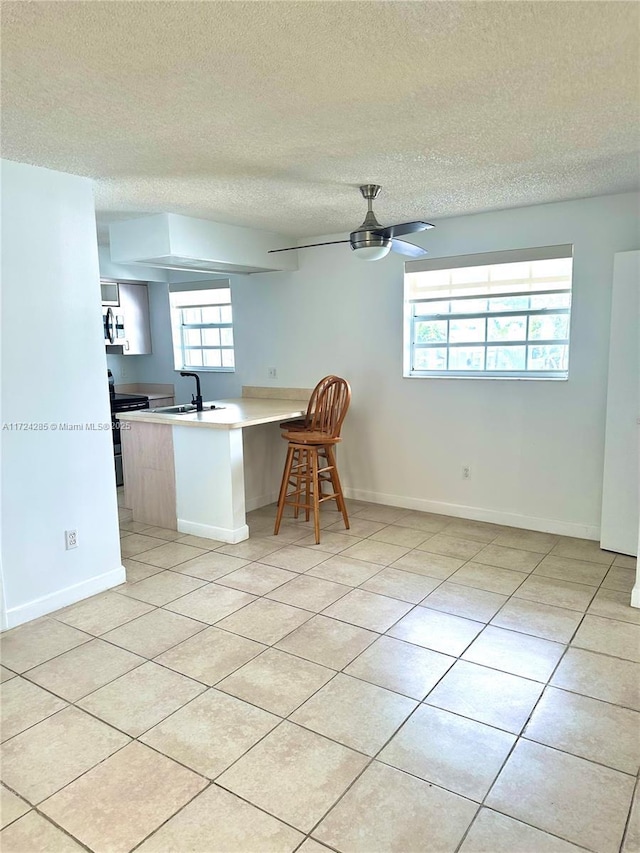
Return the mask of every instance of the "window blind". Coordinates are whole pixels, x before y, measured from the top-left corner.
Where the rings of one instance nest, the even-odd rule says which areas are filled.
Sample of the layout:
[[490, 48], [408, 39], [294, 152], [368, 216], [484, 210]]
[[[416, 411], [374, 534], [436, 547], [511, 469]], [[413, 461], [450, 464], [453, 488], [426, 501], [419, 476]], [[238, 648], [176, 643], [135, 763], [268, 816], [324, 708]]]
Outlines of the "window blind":
[[480, 295], [515, 294], [564, 290], [571, 279], [572, 259], [572, 245], [556, 246], [469, 255], [405, 262], [405, 301]]

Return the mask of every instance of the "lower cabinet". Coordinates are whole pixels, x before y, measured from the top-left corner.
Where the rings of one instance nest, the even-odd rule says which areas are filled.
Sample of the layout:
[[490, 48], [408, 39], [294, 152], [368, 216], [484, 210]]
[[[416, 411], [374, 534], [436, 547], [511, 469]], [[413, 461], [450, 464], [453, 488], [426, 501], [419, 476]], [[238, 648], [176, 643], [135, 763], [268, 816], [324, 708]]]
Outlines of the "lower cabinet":
[[173, 441], [173, 430], [170, 425], [141, 422], [130, 422], [130, 428], [122, 433], [125, 498], [127, 505], [133, 512], [133, 520], [153, 526], [177, 530]]

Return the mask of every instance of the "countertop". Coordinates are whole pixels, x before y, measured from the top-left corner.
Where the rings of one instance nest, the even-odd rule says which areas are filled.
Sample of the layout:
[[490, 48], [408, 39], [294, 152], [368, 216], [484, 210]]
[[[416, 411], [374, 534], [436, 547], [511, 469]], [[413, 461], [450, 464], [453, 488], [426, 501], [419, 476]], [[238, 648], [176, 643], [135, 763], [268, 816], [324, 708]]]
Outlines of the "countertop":
[[174, 386], [170, 384], [148, 383], [131, 383], [127, 384], [117, 384], [114, 390], [118, 393], [140, 394], [148, 396], [150, 401], [172, 397], [175, 397], [175, 390]]
[[244, 397], [240, 398], [206, 401], [205, 405], [215, 404], [224, 408], [178, 415], [158, 413], [143, 410], [116, 414], [117, 419], [123, 421], [151, 423], [178, 426], [218, 429], [234, 429], [298, 418], [306, 413], [308, 400], [290, 400], [279, 398], [260, 398]]

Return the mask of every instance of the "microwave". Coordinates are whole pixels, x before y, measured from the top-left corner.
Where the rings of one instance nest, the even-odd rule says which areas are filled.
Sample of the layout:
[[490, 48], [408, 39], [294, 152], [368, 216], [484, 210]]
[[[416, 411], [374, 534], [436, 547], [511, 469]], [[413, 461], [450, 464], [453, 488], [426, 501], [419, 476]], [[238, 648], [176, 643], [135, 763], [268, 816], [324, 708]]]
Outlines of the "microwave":
[[147, 283], [129, 281], [125, 282], [101, 279], [102, 318], [104, 341], [108, 354], [137, 355], [152, 353], [148, 291]]
[[115, 309], [109, 305], [107, 306], [103, 305], [102, 313], [104, 337], [105, 344], [108, 346], [120, 346], [124, 349], [128, 349], [128, 344], [125, 333], [125, 321], [124, 314], [117, 313], [118, 309]]

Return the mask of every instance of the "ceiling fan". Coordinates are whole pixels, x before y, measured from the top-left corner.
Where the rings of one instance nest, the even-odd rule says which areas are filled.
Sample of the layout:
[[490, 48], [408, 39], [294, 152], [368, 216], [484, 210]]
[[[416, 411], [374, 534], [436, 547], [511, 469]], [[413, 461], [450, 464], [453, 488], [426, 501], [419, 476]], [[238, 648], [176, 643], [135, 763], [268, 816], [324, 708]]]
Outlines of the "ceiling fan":
[[428, 252], [420, 247], [396, 238], [400, 236], [433, 228], [432, 224], [422, 221], [415, 221], [384, 227], [378, 222], [372, 209], [373, 201], [378, 195], [381, 189], [380, 185], [372, 184], [360, 185], [360, 192], [367, 201], [368, 205], [367, 213], [363, 223], [355, 231], [351, 232], [348, 240], [341, 240], [270, 250], [271, 253], [342, 243], [349, 243], [352, 249], [361, 259], [371, 261], [383, 258], [392, 250], [398, 253], [414, 258], [421, 258]]

